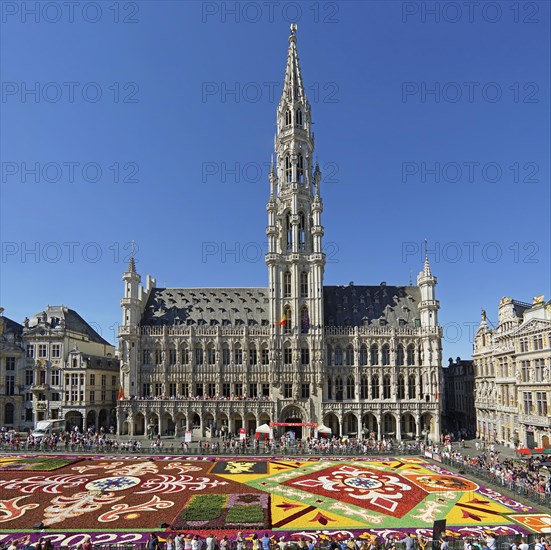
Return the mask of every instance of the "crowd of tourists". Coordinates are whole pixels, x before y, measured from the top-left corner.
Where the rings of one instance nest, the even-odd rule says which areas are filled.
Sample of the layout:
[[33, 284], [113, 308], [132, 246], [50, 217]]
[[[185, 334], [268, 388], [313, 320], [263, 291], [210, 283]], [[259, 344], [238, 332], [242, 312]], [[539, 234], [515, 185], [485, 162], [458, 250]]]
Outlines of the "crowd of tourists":
[[320, 435], [316, 438], [310, 437], [299, 439], [288, 432], [269, 439], [267, 434], [252, 434], [243, 438], [232, 434], [217, 438], [213, 441], [208, 439], [200, 440], [192, 445], [183, 438], [164, 440], [156, 435], [150, 437], [146, 444], [137, 438], [118, 438], [113, 434], [113, 430], [106, 430], [102, 428], [98, 431], [91, 427], [82, 433], [77, 427], [67, 431], [45, 435], [39, 438], [35, 437], [30, 433], [23, 433], [12, 430], [0, 430], [0, 450], [9, 451], [104, 452], [167, 452], [168, 454], [197, 452], [201, 454], [245, 454], [249, 452], [256, 454], [271, 454], [280, 452], [290, 454], [327, 455], [365, 455], [395, 452], [408, 453], [423, 451], [425, 443], [416, 441], [398, 442], [388, 438], [377, 440], [373, 433], [358, 438]]
[[245, 400], [262, 401], [272, 401], [268, 395], [249, 396], [245, 393], [238, 395], [232, 393], [228, 396], [220, 394], [208, 395], [203, 394], [199, 395], [195, 395], [190, 394], [186, 396], [179, 394], [169, 396], [165, 394], [142, 396], [133, 395], [129, 397], [129, 400], [134, 401], [162, 401], [169, 400], [173, 401], [178, 400], [207, 401], [241, 401]]
[[501, 458], [500, 453], [493, 444], [487, 446], [477, 443], [478, 456], [471, 456], [454, 450], [451, 444], [445, 445], [441, 450], [442, 457], [463, 468], [473, 468], [488, 476], [495, 483], [512, 491], [537, 494], [547, 498], [551, 497], [551, 478], [549, 470], [551, 463], [545, 455], [529, 456], [521, 461], [508, 458]]
[[[145, 544], [134, 544], [135, 548], [141, 550], [428, 550], [451, 550], [452, 547], [461, 550], [551, 550], [551, 537], [542, 535], [501, 537], [499, 541], [491, 531], [484, 536], [460, 538], [442, 534], [438, 540], [431, 541], [428, 537], [407, 533], [387, 535], [387, 537], [365, 534], [361, 537], [350, 536], [346, 538], [326, 535], [322, 541], [316, 541], [308, 537], [299, 537], [271, 536], [267, 533], [263, 534], [244, 534], [240, 531], [234, 536], [225, 535], [218, 537], [211, 533], [207, 537], [177, 532], [152, 532]], [[20, 539], [15, 538], [0, 543], [0, 550], [55, 550], [48, 537], [42, 537], [34, 544], [28, 536]], [[67, 550], [98, 550], [101, 544], [95, 544], [90, 535], [85, 535], [80, 543]]]

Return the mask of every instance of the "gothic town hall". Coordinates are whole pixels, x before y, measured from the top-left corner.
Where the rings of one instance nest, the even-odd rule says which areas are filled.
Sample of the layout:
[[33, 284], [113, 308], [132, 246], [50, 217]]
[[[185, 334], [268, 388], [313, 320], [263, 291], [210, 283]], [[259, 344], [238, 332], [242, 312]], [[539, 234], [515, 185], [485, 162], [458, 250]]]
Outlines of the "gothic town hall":
[[[417, 286], [360, 285], [324, 286], [325, 255], [322, 251], [324, 228], [322, 224], [323, 203], [320, 191], [321, 171], [315, 163], [311, 108], [305, 94], [297, 51], [296, 27], [292, 26], [282, 95], [278, 106], [275, 158], [267, 184], [268, 287], [262, 288], [160, 288], [149, 275], [143, 287], [133, 259], [123, 277], [122, 324], [119, 328], [122, 394], [117, 409], [119, 432], [131, 435], [150, 433], [183, 435], [189, 429], [198, 437], [241, 432], [254, 433], [258, 426], [275, 422], [312, 423], [330, 428], [333, 435], [388, 437], [400, 440], [422, 438], [437, 440], [440, 436], [441, 330], [438, 324], [439, 303], [435, 297], [436, 279], [427, 260], [417, 278]], [[292, 428], [304, 437], [313, 433], [309, 427]]]

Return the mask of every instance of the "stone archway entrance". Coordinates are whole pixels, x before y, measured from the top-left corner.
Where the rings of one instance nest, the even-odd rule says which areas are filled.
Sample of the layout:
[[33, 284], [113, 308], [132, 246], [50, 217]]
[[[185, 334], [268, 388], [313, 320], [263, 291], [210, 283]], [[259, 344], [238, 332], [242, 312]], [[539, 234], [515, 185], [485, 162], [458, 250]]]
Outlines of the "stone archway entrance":
[[82, 432], [83, 430], [83, 416], [81, 412], [77, 411], [70, 411], [65, 414], [66, 430], [70, 431], [76, 427]]
[[[283, 409], [280, 415], [280, 422], [283, 423], [296, 424], [300, 424], [305, 422], [305, 415], [303, 411], [297, 406], [291, 405]], [[280, 433], [294, 432], [296, 439], [301, 439], [303, 436], [303, 426], [279, 426]]]

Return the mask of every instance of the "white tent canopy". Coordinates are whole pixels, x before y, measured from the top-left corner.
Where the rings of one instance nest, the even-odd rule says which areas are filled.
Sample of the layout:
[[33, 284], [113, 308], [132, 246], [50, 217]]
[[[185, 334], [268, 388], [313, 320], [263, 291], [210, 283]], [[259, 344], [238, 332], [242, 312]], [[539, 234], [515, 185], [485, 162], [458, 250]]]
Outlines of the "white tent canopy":
[[256, 428], [256, 433], [258, 433], [269, 434], [271, 429], [269, 425], [267, 424], [262, 424]]
[[327, 434], [331, 434], [332, 432], [331, 428], [328, 427], [322, 424], [319, 424], [317, 428], [318, 433]]

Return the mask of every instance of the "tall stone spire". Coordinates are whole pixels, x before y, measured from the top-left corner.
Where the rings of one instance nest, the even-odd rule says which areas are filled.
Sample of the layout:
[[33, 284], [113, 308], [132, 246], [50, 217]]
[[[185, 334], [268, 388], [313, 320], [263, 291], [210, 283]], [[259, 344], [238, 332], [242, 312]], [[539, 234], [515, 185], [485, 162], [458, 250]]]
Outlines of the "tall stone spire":
[[297, 39], [296, 35], [297, 29], [297, 24], [292, 24], [290, 29], [291, 33], [289, 40], [289, 47], [282, 98], [289, 102], [304, 101], [306, 100], [302, 79], [297, 49], [296, 45]]
[[297, 49], [297, 26], [292, 24], [282, 94], [277, 108], [274, 165], [269, 174], [270, 196], [267, 204], [268, 226], [266, 231], [268, 238], [268, 250], [266, 261], [269, 270], [272, 304], [272, 322], [275, 327], [283, 326], [280, 320], [285, 319], [284, 333], [309, 334], [317, 327], [323, 326], [323, 274], [325, 259], [322, 249], [323, 228], [321, 224], [323, 205], [320, 194], [321, 172], [318, 164], [314, 164], [314, 140], [311, 128], [311, 111], [304, 87]]
[[428, 257], [428, 254], [426, 254], [424, 264], [423, 273], [425, 277], [431, 277], [432, 275], [431, 269]]

